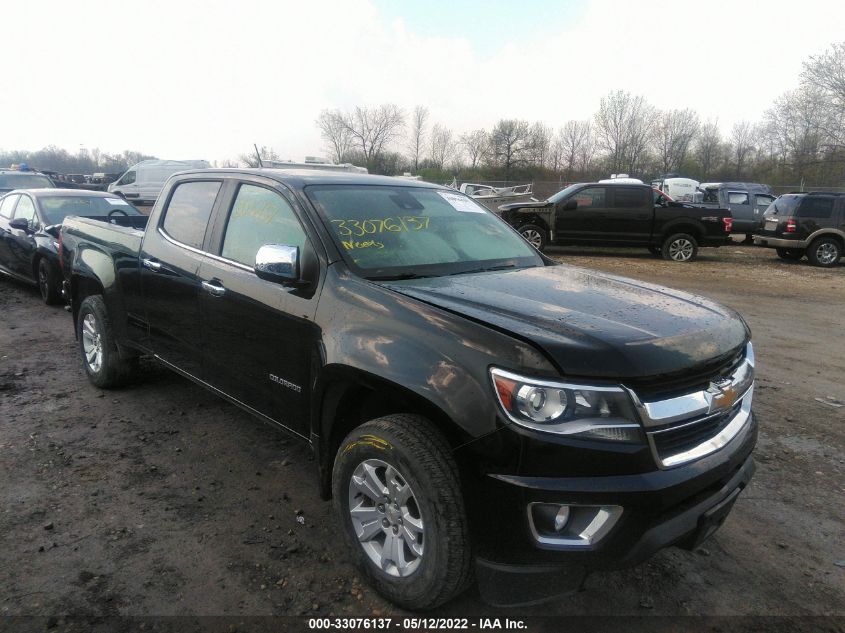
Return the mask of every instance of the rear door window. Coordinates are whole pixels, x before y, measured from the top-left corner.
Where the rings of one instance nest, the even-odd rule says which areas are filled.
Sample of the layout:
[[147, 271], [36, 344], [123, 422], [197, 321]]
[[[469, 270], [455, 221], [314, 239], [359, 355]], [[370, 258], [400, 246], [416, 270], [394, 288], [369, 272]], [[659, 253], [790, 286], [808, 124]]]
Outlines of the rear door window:
[[614, 198], [613, 207], [618, 208], [639, 209], [645, 205], [646, 197], [646, 192], [643, 188], [629, 187], [618, 187], [614, 189]]
[[728, 204], [739, 205], [745, 205], [749, 204], [749, 194], [745, 192], [736, 192], [732, 191], [728, 193]]
[[764, 211], [775, 199], [773, 196], [765, 195], [755, 195], [755, 205], [760, 211]]
[[834, 199], [831, 197], [806, 196], [799, 206], [797, 215], [798, 217], [809, 218], [828, 219], [832, 217], [834, 203]]
[[17, 201], [20, 196], [16, 194], [14, 195], [8, 195], [2, 199], [2, 203], [0, 203], [0, 216], [7, 218], [11, 218], [13, 210]]
[[302, 250], [306, 240], [306, 235], [292, 207], [279, 193], [263, 187], [243, 183], [239, 189], [229, 216], [220, 256], [251, 267], [255, 265], [255, 256], [261, 246], [269, 244], [278, 244], [298, 247]]
[[202, 248], [207, 225], [217, 196], [222, 183], [218, 181], [192, 181], [177, 185], [168, 203], [162, 225], [163, 230], [171, 237], [182, 244], [198, 249]]

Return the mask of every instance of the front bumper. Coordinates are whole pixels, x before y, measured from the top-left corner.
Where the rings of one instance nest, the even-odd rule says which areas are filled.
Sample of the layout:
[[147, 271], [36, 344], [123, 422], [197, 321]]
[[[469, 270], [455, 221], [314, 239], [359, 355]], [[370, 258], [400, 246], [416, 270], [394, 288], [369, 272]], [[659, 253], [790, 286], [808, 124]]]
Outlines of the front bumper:
[[753, 235], [754, 245], [772, 248], [782, 248], [799, 249], [807, 247], [807, 240], [792, 239], [774, 238], [763, 235]]
[[[749, 483], [755, 468], [750, 454], [756, 442], [757, 426], [753, 414], [744, 431], [716, 453], [677, 468], [614, 476], [560, 478], [487, 475], [470, 504], [475, 526], [481, 522], [485, 529], [474, 529], [477, 575], [483, 598], [493, 604], [504, 605], [528, 604], [545, 600], [576, 590], [590, 571], [624, 568], [638, 564], [666, 546], [695, 547], [719, 527], [742, 489]], [[589, 548], [553, 551], [539, 545], [532, 535], [526, 510], [528, 504], [535, 502], [581, 505], [615, 505], [624, 508], [621, 517], [606, 536]], [[481, 506], [487, 506], [487, 516], [477, 516]], [[490, 516], [490, 508], [495, 508], [495, 521]]]

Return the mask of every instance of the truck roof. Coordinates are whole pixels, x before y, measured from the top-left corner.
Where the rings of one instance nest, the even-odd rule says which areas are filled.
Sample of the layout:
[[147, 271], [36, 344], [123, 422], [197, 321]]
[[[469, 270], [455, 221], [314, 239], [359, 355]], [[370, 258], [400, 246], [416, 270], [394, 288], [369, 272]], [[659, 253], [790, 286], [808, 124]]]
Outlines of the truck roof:
[[214, 168], [210, 169], [194, 169], [182, 171], [179, 175], [192, 174], [241, 174], [268, 177], [296, 188], [300, 188], [310, 185], [324, 184], [363, 185], [376, 185], [431, 188], [438, 189], [447, 189], [441, 185], [389, 176], [383, 176], [359, 173], [343, 172], [324, 170], [302, 169], [252, 168]]

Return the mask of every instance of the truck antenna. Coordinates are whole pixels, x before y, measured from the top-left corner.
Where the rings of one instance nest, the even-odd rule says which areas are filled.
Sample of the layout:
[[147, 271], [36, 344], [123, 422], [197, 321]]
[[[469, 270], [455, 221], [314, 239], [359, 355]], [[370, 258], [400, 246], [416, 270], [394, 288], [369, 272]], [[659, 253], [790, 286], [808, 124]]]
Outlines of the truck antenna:
[[260, 153], [257, 147], [257, 144], [254, 143], [254, 147], [256, 154], [258, 162], [258, 166], [263, 169], [263, 163], [261, 158]]

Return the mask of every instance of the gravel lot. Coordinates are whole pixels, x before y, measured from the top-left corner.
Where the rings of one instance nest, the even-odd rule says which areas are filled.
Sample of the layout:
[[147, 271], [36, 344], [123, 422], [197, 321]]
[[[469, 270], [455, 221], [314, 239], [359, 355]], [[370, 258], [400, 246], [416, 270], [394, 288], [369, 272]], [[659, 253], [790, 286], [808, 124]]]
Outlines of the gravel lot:
[[[35, 290], [5, 279], [0, 280], [0, 615], [355, 615], [399, 614], [359, 580], [342, 546], [329, 504], [319, 500], [314, 467], [309, 450], [183, 379], [153, 365], [145, 365], [143, 378], [132, 388], [107, 393], [90, 386], [82, 371], [67, 312], [42, 305]], [[583, 592], [541, 607], [505, 611], [487, 608], [473, 591], [440, 609], [439, 614], [519, 616], [561, 614], [845, 615], [845, 450], [845, 392], [845, 265], [829, 270], [779, 261], [773, 251], [738, 245], [720, 249], [704, 249], [700, 260], [690, 264], [666, 263], [635, 249], [561, 249], [552, 253], [563, 261], [676, 287], [711, 297], [740, 311], [753, 327], [759, 375], [755, 407], [761, 427], [757, 474], [720, 532], [695, 553], [668, 549], [638, 569], [591, 575]]]

